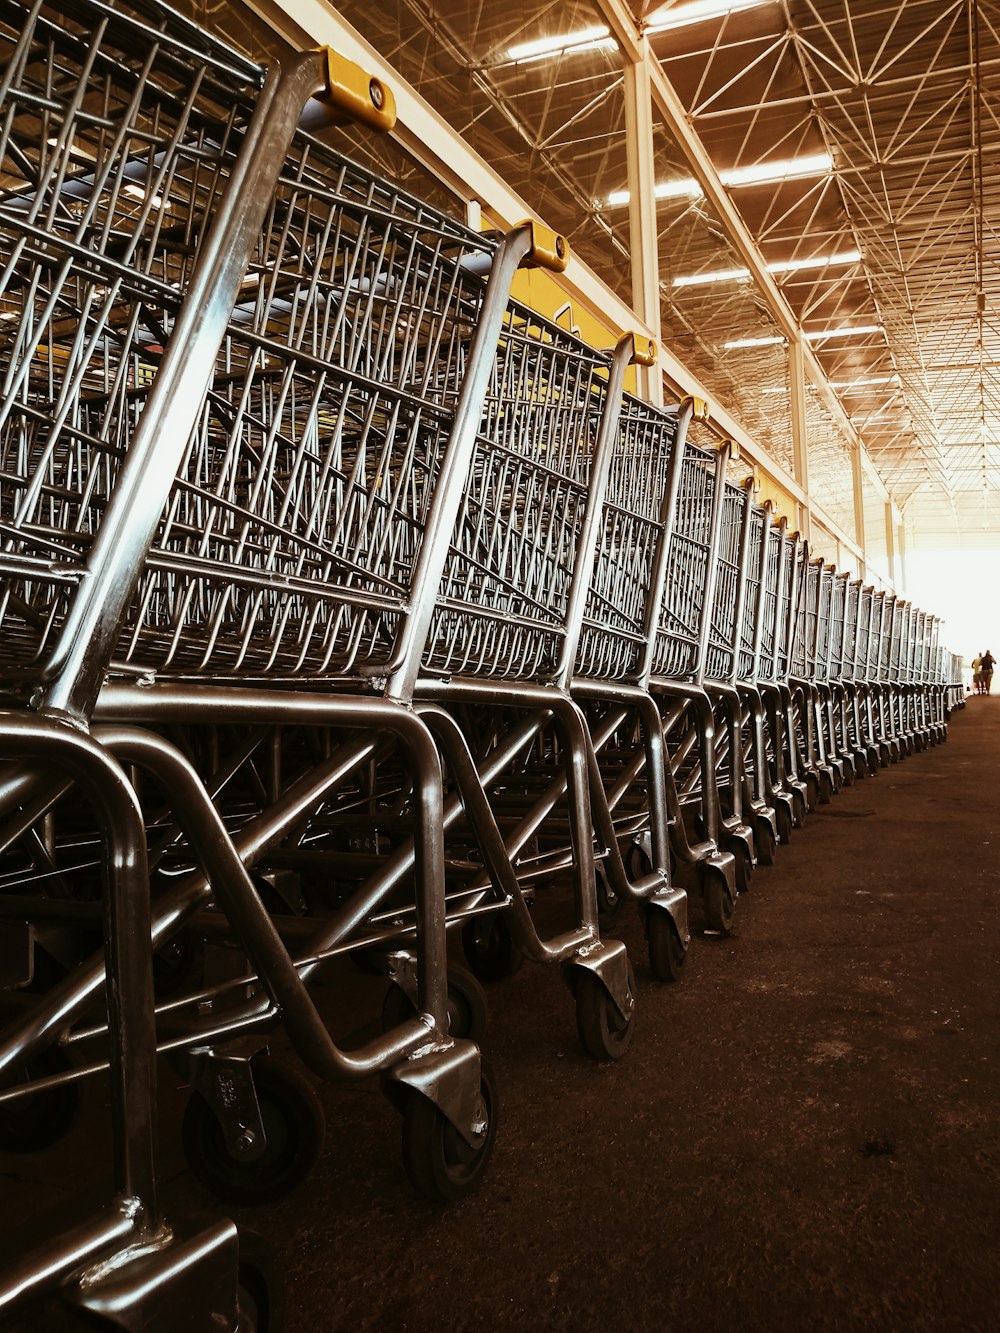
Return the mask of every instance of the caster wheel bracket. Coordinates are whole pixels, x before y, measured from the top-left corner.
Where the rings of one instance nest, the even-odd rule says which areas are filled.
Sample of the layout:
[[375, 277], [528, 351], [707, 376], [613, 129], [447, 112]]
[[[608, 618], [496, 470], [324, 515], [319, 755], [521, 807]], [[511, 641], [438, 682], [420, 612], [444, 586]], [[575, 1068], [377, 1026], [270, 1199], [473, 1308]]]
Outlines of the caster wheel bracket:
[[446, 1045], [419, 1051], [408, 1059], [392, 1067], [383, 1074], [384, 1088], [391, 1101], [400, 1105], [400, 1088], [410, 1088], [432, 1103], [473, 1149], [481, 1145], [487, 1128], [480, 1086], [480, 1057], [478, 1048], [471, 1041], [455, 1040]]
[[629, 965], [626, 947], [622, 942], [614, 940], [603, 940], [580, 949], [564, 967], [564, 976], [571, 988], [575, 990], [575, 981], [580, 971], [592, 972], [607, 992], [623, 1020], [630, 1020], [635, 1008], [635, 1001], [629, 973]]
[[648, 901], [648, 909], [653, 910], [665, 910], [672, 919], [686, 951], [690, 941], [690, 935], [687, 893], [683, 889], [672, 888], [655, 894]]
[[[191, 1057], [191, 1080], [194, 1090], [203, 1097], [218, 1120], [227, 1149], [233, 1157], [248, 1162], [261, 1158], [267, 1149], [267, 1138], [253, 1077], [250, 1054], [220, 1053], [213, 1051], [193, 1051]], [[259, 1055], [261, 1047], [252, 1052]]]

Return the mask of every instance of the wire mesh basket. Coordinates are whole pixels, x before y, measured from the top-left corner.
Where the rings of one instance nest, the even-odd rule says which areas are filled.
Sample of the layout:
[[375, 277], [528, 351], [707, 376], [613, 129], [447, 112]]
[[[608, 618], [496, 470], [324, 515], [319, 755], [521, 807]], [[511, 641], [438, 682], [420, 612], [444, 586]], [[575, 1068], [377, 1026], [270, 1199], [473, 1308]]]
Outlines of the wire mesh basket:
[[744, 574], [741, 564], [744, 517], [750, 501], [748, 490], [727, 480], [723, 484], [714, 588], [709, 618], [709, 630], [704, 673], [709, 680], [725, 682], [734, 677], [739, 626], [737, 620], [740, 595], [740, 584]]
[[708, 574], [718, 469], [715, 454], [687, 443], [682, 466], [680, 485], [654, 653], [653, 673], [664, 678], [689, 679], [696, 675], [701, 664], [699, 658]]
[[677, 413], [657, 409], [627, 395], [622, 406], [618, 439], [610, 471], [595, 562], [576, 662], [576, 674], [610, 681], [636, 678], [645, 666], [649, 602], [656, 574], [656, 561], [662, 539], [666, 489], [677, 436]]
[[592, 351], [570, 334], [512, 301], [498, 346], [471, 470], [453, 534], [424, 657], [426, 670], [468, 676], [533, 679], [555, 672], [566, 632], [568, 604], [608, 382], [608, 357]]
[[169, 10], [137, 0], [108, 5], [92, 0], [27, 7], [7, 0], [0, 7], [0, 125], [0, 534], [0, 678], [31, 682], [59, 634], [185, 292], [184, 288], [249, 121], [263, 72]]
[[233, 314], [211, 387], [175, 483], [119, 648], [118, 663], [179, 677], [320, 679], [389, 670], [408, 611], [410, 588], [485, 287], [473, 261], [488, 257], [494, 244], [305, 136], [299, 135], [283, 169]]

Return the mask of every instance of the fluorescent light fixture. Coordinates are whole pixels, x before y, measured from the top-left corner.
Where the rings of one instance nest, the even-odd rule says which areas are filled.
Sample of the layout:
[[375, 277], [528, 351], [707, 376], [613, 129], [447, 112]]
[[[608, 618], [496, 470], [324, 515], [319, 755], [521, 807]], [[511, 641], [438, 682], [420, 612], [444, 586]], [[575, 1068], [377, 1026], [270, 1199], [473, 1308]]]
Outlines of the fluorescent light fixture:
[[[831, 154], [823, 153], [761, 163], [750, 166], [720, 171], [720, 178], [723, 184], [732, 187], [756, 184], [779, 183], [788, 180], [827, 174], [834, 168]], [[656, 183], [653, 194], [656, 199], [695, 198], [703, 194], [701, 186], [692, 177]], [[624, 206], [630, 202], [630, 190], [612, 191], [607, 198], [608, 206]]]
[[726, 186], [738, 186], [765, 183], [777, 183], [785, 180], [829, 173], [833, 167], [833, 159], [830, 153], [803, 155], [795, 158], [774, 160], [721, 171], [720, 176]]
[[[701, 196], [703, 192], [699, 184], [692, 178], [683, 178], [678, 180], [659, 182], [654, 187], [654, 197], [659, 200], [677, 198], [696, 198]], [[607, 197], [606, 202], [607, 206], [614, 207], [628, 205], [632, 196], [628, 189], [624, 189], [611, 192]]]
[[831, 255], [809, 257], [768, 263], [767, 268], [770, 273], [785, 273], [803, 269], [816, 269], [831, 265], [850, 264], [858, 262], [861, 258], [861, 253], [857, 248]]
[[782, 344], [786, 340], [778, 334], [772, 336], [750, 337], [726, 341], [723, 345], [725, 350], [733, 349], [752, 348]]
[[750, 276], [749, 270], [745, 268], [733, 268], [735, 269], [715, 270], [699, 274], [687, 275], [675, 278], [671, 284], [675, 287], [682, 287], [745, 279]]
[[853, 336], [876, 334], [883, 331], [880, 325], [845, 326], [823, 330], [815, 330], [806, 332], [804, 336], [809, 341], [816, 341]]
[[664, 7], [659, 11], [664, 17], [659, 18], [653, 14], [644, 29], [646, 34], [654, 34], [698, 22], [725, 17], [732, 13], [755, 7], [770, 0], [688, 0], [688, 3], [680, 4], [670, 8]]
[[559, 54], [576, 53], [594, 49], [613, 48], [617, 45], [607, 26], [599, 25], [558, 36], [536, 39], [512, 46], [507, 53], [507, 58], [512, 61], [521, 63]]
[[[831, 265], [849, 264], [858, 262], [861, 258], [860, 250], [854, 249], [831, 255], [807, 257], [793, 260], [771, 262], [766, 265], [767, 271], [773, 274], [787, 273], [801, 269], [816, 269]], [[745, 279], [750, 276], [749, 270], [744, 267], [724, 270], [714, 270], [699, 274], [685, 275], [674, 279], [672, 283], [673, 287], [682, 287]]]
[[[881, 325], [862, 325], [858, 326], [847, 326], [830, 329], [804, 332], [804, 339], [809, 342], [846, 337], [853, 335], [865, 335], [882, 332]], [[728, 341], [723, 344], [725, 349], [749, 348], [780, 344], [786, 341], [782, 335], [740, 338]]]
[[900, 384], [898, 373], [886, 376], [879, 376], [855, 379], [850, 381], [836, 382], [831, 381], [831, 387], [836, 390], [879, 386], [890, 384]]

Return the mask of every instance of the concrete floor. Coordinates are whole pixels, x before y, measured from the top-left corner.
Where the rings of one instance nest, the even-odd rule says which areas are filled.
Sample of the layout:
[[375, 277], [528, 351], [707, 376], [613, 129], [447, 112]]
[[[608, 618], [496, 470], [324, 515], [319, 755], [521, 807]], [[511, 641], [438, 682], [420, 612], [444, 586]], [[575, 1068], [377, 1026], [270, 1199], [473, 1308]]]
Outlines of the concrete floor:
[[[635, 962], [639, 986], [636, 1040], [620, 1064], [594, 1065], [580, 1053], [571, 999], [556, 970], [528, 967], [490, 992], [490, 1029], [483, 1044], [500, 1080], [503, 1119], [491, 1170], [476, 1196], [444, 1210], [416, 1198], [400, 1165], [398, 1118], [375, 1086], [321, 1089], [329, 1122], [320, 1165], [295, 1194], [273, 1209], [228, 1210], [277, 1245], [288, 1284], [286, 1329], [293, 1333], [333, 1330], [645, 1330], [675, 1333], [803, 1329], [986, 1333], [1000, 1329], [1000, 1132], [998, 1067], [1000, 898], [994, 848], [1000, 847], [1000, 698], [973, 698], [952, 720], [949, 741], [856, 784], [810, 817], [771, 869], [759, 869], [728, 940], [694, 938], [684, 983], [664, 988], [651, 980], [638, 919], [623, 916], [618, 930]], [[65, 1166], [89, 1149], [76, 1132], [61, 1158], [7, 1160], [6, 1192], [72, 1196], [75, 1180]], [[184, 1169], [174, 1131], [179, 1100], [164, 1074], [164, 1164], [170, 1208], [210, 1207], [210, 1200]]]

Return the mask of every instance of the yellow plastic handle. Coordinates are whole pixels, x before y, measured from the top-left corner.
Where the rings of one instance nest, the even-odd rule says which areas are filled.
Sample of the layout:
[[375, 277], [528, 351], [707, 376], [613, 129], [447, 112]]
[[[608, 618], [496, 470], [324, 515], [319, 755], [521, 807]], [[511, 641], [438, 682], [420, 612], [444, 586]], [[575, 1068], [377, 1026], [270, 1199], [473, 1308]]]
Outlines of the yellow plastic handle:
[[682, 399], [682, 405], [691, 404], [693, 418], [699, 420], [708, 420], [710, 414], [709, 401], [690, 395]]
[[348, 118], [365, 124], [378, 131], [390, 132], [396, 123], [396, 103], [391, 89], [378, 78], [372, 75], [330, 47], [323, 47], [322, 51], [326, 59], [326, 92], [323, 98], [324, 104], [341, 118]]
[[634, 364], [649, 368], [656, 364], [659, 350], [656, 340], [640, 335], [632, 334], [632, 340], [633, 346], [631, 359]]
[[540, 268], [556, 273], [564, 272], [568, 264], [570, 256], [570, 246], [566, 237], [533, 220], [526, 220], [526, 224], [531, 226], [531, 250], [522, 263], [525, 268]]

